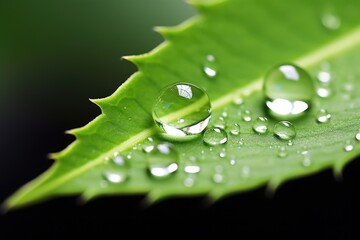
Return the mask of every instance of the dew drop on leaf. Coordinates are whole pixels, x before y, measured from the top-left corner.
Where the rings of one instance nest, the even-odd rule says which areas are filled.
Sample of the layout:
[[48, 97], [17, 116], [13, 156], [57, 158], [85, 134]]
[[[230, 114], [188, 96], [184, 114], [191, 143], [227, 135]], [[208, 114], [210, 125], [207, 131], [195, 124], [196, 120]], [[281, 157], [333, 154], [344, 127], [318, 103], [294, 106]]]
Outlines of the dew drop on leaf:
[[193, 174], [189, 174], [189, 176], [188, 176], [184, 179], [183, 183], [185, 187], [192, 187], [194, 185], [195, 181], [195, 176]]
[[350, 140], [347, 140], [345, 143], [344, 149], [346, 152], [350, 152], [354, 150], [354, 146], [352, 144]]
[[320, 86], [322, 87], [318, 87], [316, 91], [317, 95], [322, 98], [326, 98], [330, 97], [332, 92], [331, 93], [331, 89], [327, 86]]
[[169, 143], [163, 143], [162, 144], [158, 144], [152, 151], [147, 154], [148, 165], [148, 169], [150, 173], [153, 177], [160, 178], [166, 177], [174, 173], [178, 170], [178, 158], [179, 160], [178, 154]]
[[283, 158], [287, 157], [288, 154], [286, 148], [283, 146], [279, 148], [277, 154], [277, 155], [279, 158]]
[[329, 122], [331, 118], [331, 114], [329, 114], [325, 109], [321, 109], [317, 112], [316, 117], [316, 119], [318, 123], [325, 123]]
[[205, 62], [202, 69], [207, 78], [211, 79], [215, 78], [218, 74], [218, 67], [214, 55], [210, 54], [206, 56]]
[[164, 133], [172, 137], [183, 137], [191, 135], [196, 135], [202, 132], [208, 124], [210, 119], [212, 110], [209, 98], [205, 91], [194, 85], [187, 83], [177, 83], [166, 87], [162, 90], [155, 102], [152, 113], [155, 122]]
[[329, 30], [336, 30], [340, 28], [341, 24], [341, 20], [338, 16], [333, 13], [329, 11], [323, 14], [321, 18], [321, 22], [324, 27]]
[[296, 131], [295, 128], [291, 122], [287, 121], [281, 121], [277, 123], [276, 123], [274, 127], [274, 132], [275, 136], [282, 140], [290, 140], [294, 139], [296, 135]]
[[195, 173], [199, 173], [201, 169], [200, 166], [192, 163], [187, 163], [189, 164], [186, 164], [184, 168], [184, 172], [193, 174]]
[[230, 134], [235, 135], [239, 135], [240, 133], [240, 125], [236, 123], [233, 124], [228, 127], [228, 129], [230, 133]]
[[252, 127], [255, 132], [261, 134], [267, 133], [268, 129], [268, 124], [269, 126], [268, 119], [265, 117], [259, 117], [253, 122], [253, 126]]
[[317, 80], [321, 83], [326, 84], [330, 83], [331, 79], [331, 75], [329, 71], [321, 70], [323, 71], [319, 71], [317, 75]]
[[226, 131], [220, 128], [210, 128], [206, 130], [203, 136], [203, 141], [207, 144], [213, 146], [217, 145], [224, 144], [227, 142], [228, 138]]
[[220, 117], [214, 119], [214, 121], [212, 123], [213, 126], [218, 128], [225, 129], [226, 125], [226, 119], [224, 117], [220, 116]]
[[243, 114], [242, 113], [242, 117], [243, 121], [248, 122], [252, 121], [252, 118], [250, 110], [245, 110]]
[[284, 64], [275, 67], [268, 72], [265, 78], [263, 89], [265, 97], [265, 104], [270, 114], [274, 117], [282, 119], [286, 118], [287, 119], [298, 117], [302, 115], [310, 108], [311, 102], [315, 94], [315, 90], [313, 81], [308, 73], [304, 69], [292, 64]]
[[126, 159], [121, 155], [115, 154], [115, 156], [110, 160], [105, 163], [104, 168], [103, 175], [104, 179], [111, 183], [121, 183], [125, 182], [128, 178], [129, 165]]
[[356, 132], [355, 139], [358, 141], [360, 141], [360, 130], [357, 134]]

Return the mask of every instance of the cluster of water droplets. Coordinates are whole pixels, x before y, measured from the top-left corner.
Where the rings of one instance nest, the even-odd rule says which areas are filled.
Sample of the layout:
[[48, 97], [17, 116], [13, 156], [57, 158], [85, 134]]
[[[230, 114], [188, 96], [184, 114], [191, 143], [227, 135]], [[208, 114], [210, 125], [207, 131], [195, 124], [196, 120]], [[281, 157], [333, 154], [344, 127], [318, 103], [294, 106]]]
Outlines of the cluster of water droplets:
[[[315, 83], [309, 73], [299, 66], [289, 63], [278, 65], [268, 71], [264, 79], [263, 90], [265, 99], [264, 104], [270, 120], [264, 116], [256, 116], [251, 110], [246, 108], [243, 99], [244, 94], [234, 97], [233, 104], [237, 109], [237, 122], [231, 122], [226, 108], [215, 118], [211, 119], [212, 109], [210, 99], [204, 89], [195, 85], [184, 82], [169, 85], [162, 90], [155, 102], [152, 113], [153, 118], [163, 137], [182, 141], [194, 137], [202, 136], [203, 141], [209, 152], [217, 151], [219, 159], [226, 159], [231, 167], [238, 164], [238, 160], [228, 156], [225, 144], [232, 138], [237, 139], [240, 150], [245, 141], [241, 136], [242, 124], [251, 125], [251, 129], [261, 137], [272, 130], [274, 135], [280, 142], [274, 149], [278, 158], [286, 159], [297, 135], [295, 127], [291, 122], [307, 114], [314, 105], [313, 100], [316, 95], [320, 100], [332, 97], [334, 92], [333, 82], [334, 76], [329, 63], [324, 62], [315, 76]], [[139, 146], [134, 146], [133, 150], [142, 149], [147, 155], [147, 172], [156, 179], [166, 178], [178, 172], [180, 166], [178, 153], [170, 143], [155, 143], [150, 137]], [[104, 172], [103, 176], [109, 183], [125, 183], [130, 176], [129, 163], [132, 157], [131, 153], [123, 156], [116, 153], [112, 156], [106, 158], [104, 165]], [[185, 187], [192, 187], [195, 183], [196, 175], [202, 170], [195, 156], [191, 156], [181, 165], [185, 176], [183, 183]], [[206, 78], [212, 81], [218, 77], [219, 73], [218, 59], [211, 53], [204, 57], [201, 69]], [[331, 12], [325, 12], [321, 19], [322, 25], [327, 29], [333, 31], [339, 29], [341, 22], [337, 15]], [[216, 166], [211, 178], [214, 183], [221, 184], [226, 180], [226, 170], [221, 164]], [[318, 124], [329, 123], [332, 116], [326, 109], [320, 107], [315, 113], [315, 119]], [[309, 150], [304, 149], [297, 152], [301, 157], [301, 166], [310, 167], [313, 161]], [[353, 89], [353, 82], [349, 81], [343, 86], [344, 96], [350, 96]], [[249, 165], [242, 165], [241, 170], [241, 176], [245, 179], [250, 177], [251, 169]], [[355, 148], [354, 141], [348, 139], [344, 144], [343, 151], [350, 152]], [[355, 141], [360, 142], [360, 130], [355, 136]], [[204, 161], [205, 151], [201, 150], [200, 158]], [[275, 122], [271, 126], [270, 122]]]

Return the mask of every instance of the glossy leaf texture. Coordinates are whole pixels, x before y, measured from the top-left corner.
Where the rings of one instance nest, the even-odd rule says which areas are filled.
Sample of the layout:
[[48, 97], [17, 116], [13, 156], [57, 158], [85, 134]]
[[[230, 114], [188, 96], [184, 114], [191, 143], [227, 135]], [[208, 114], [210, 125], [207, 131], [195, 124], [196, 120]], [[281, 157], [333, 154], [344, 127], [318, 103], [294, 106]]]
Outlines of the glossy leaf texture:
[[[339, 175], [345, 164], [360, 154], [360, 142], [355, 138], [360, 128], [360, 80], [360, 67], [360, 20], [358, 12], [360, 2], [355, 0], [335, 0], [329, 1], [247, 0], [201, 1], [195, 0], [190, 3], [200, 12], [197, 16], [175, 27], [160, 27], [156, 29], [165, 37], [165, 42], [149, 53], [138, 56], [125, 57], [135, 64], [139, 70], [108, 98], [94, 100], [103, 113], [83, 128], [68, 131], [78, 138], [62, 152], [51, 155], [56, 160], [51, 168], [41, 176], [26, 185], [7, 200], [5, 204], [6, 208], [15, 208], [59, 196], [80, 194], [85, 201], [99, 196], [121, 194], [145, 194], [150, 201], [179, 196], [207, 195], [216, 200], [224, 196], [266, 185], [271, 192], [285, 181], [331, 168]], [[213, 112], [209, 128], [223, 117], [229, 140], [224, 144], [211, 147], [204, 143], [202, 136], [190, 141], [172, 141], [161, 138], [152, 118], [152, 106], [163, 86], [179, 82], [188, 82], [205, 89], [211, 100]], [[280, 140], [273, 135], [274, 124], [278, 122], [265, 111], [262, 87], [265, 74], [274, 66], [283, 63], [294, 63], [308, 71], [313, 79], [319, 95], [315, 97], [309, 113], [298, 119], [292, 120], [298, 136], [291, 142]], [[160, 143], [171, 143], [176, 155], [178, 166], [177, 171], [166, 178], [154, 178], [149, 172], [149, 154], [144, 149]], [[110, 181], [106, 180], [108, 162], [116, 156], [127, 162], [125, 172]], [[257, 117], [267, 117], [269, 121], [268, 133], [264, 134], [255, 133], [252, 127]], [[320, 109], [324, 109], [332, 116], [324, 123], [319, 123], [317, 116]], [[240, 134], [231, 134], [231, 128], [236, 122], [240, 127]], [[207, 59], [210, 54], [216, 60], [210, 63]], [[197, 166], [192, 170], [186, 170], [186, 166]], [[210, 72], [203, 71], [210, 66]]]

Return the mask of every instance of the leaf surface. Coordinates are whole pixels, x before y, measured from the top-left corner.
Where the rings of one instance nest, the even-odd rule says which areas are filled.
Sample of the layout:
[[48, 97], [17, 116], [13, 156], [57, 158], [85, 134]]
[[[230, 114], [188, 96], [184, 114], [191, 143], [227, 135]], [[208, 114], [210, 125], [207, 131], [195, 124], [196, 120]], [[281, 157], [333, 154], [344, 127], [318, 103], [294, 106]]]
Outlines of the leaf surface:
[[[105, 195], [122, 194], [148, 194], [151, 201], [173, 196], [207, 194], [217, 199], [227, 195], [255, 188], [266, 184], [273, 190], [286, 180], [315, 173], [324, 169], [333, 168], [336, 174], [340, 174], [345, 164], [360, 153], [360, 146], [355, 137], [359, 131], [360, 105], [359, 77], [360, 69], [357, 65], [360, 61], [360, 20], [358, 13], [360, 2], [353, 0], [314, 1], [308, 0], [298, 1], [278, 0], [228, 0], [224, 1], [191, 1], [199, 12], [198, 16], [176, 27], [156, 29], [166, 38], [165, 42], [151, 52], [143, 55], [126, 57], [138, 66], [139, 70], [108, 98], [93, 100], [102, 109], [102, 114], [84, 127], [69, 131], [78, 138], [63, 151], [52, 155], [56, 161], [48, 171], [22, 188], [6, 201], [6, 207], [14, 208], [58, 196], [80, 194], [86, 200]], [[216, 147], [210, 147], [204, 144], [202, 137], [189, 141], [177, 141], [171, 142], [179, 157], [179, 170], [167, 179], [153, 179], [148, 172], [147, 154], [142, 149], [150, 144], [149, 137], [156, 143], [170, 142], [159, 137], [151, 114], [154, 101], [163, 87], [175, 82], [189, 82], [205, 89], [211, 100], [213, 111], [210, 127], [226, 112], [226, 126], [236, 123], [242, 127], [240, 135], [229, 135], [227, 143]], [[298, 133], [291, 146], [273, 136], [273, 126], [278, 120], [271, 118], [264, 109], [264, 97], [261, 90], [264, 76], [273, 66], [287, 62], [295, 63], [310, 72], [318, 88], [322, 86], [315, 78], [326, 64], [331, 75], [330, 87], [331, 93], [327, 98], [315, 97], [310, 113], [300, 119], [292, 121]], [[104, 180], [105, 160], [115, 155], [125, 156], [130, 165], [127, 181], [121, 184], [113, 184]], [[269, 120], [269, 133], [260, 136], [252, 130], [253, 120], [260, 116], [267, 116]], [[217, 77], [209, 78], [203, 70], [208, 54], [216, 57]], [[326, 109], [332, 116], [328, 123], [320, 124], [315, 120], [318, 109]], [[201, 168], [199, 173], [191, 174], [184, 172], [184, 167], [191, 162]], [[244, 121], [245, 110], [250, 110], [251, 121]], [[234, 104], [234, 99], [242, 98], [244, 102], [240, 105]], [[285, 156], [279, 157], [280, 148], [285, 148]], [[351, 151], [345, 151], [345, 145], [354, 147]]]

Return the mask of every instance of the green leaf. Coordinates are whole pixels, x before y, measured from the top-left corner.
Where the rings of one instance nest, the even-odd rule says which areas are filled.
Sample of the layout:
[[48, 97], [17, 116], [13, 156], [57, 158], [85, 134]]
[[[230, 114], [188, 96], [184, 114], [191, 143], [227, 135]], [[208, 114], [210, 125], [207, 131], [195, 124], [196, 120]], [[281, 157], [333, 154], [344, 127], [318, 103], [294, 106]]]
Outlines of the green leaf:
[[[255, 188], [267, 184], [272, 191], [285, 181], [333, 167], [338, 176], [346, 163], [360, 153], [360, 146], [354, 135], [359, 131], [360, 107], [360, 91], [356, 91], [360, 86], [360, 82], [356, 80], [360, 75], [360, 20], [358, 13], [360, 2], [355, 0], [311, 1], [271, 0], [267, 1], [255, 0], [200, 1], [190, 2], [200, 11], [198, 16], [174, 28], [156, 28], [167, 40], [150, 53], [126, 58], [138, 65], [139, 70], [110, 97], [93, 101], [103, 110], [101, 115], [84, 127], [70, 131], [78, 139], [63, 151], [52, 155], [56, 162], [48, 171], [22, 188], [5, 202], [6, 208], [15, 208], [57, 196], [80, 194], [86, 200], [105, 195], [122, 194], [147, 194], [151, 202], [173, 196], [206, 194], [215, 199], [231, 194]], [[147, 173], [147, 154], [141, 148], [148, 143], [147, 137], [152, 137], [156, 143], [167, 142], [159, 136], [151, 114], [154, 101], [162, 87], [174, 82], [189, 82], [204, 88], [211, 99], [213, 110], [211, 126], [223, 112], [227, 113], [227, 125], [238, 123], [241, 127], [241, 135], [230, 135], [227, 143], [219, 147], [206, 147], [201, 137], [190, 141], [171, 142], [179, 157], [179, 170], [167, 179], [154, 179]], [[330, 84], [331, 96], [326, 98], [316, 97], [310, 112], [303, 118], [292, 121], [297, 131], [292, 147], [273, 136], [273, 126], [277, 121], [269, 116], [269, 133], [264, 135], [255, 134], [252, 129], [252, 123], [242, 120], [241, 114], [250, 109], [252, 118], [267, 115], [264, 109], [264, 97], [261, 90], [264, 74], [274, 66], [286, 62], [293, 62], [309, 71], [314, 79], [325, 63], [329, 64], [332, 79]], [[105, 167], [104, 160], [115, 154], [129, 158], [130, 168], [127, 181], [121, 184], [112, 184], [104, 180], [103, 175]], [[209, 78], [203, 72], [203, 65], [208, 54], [215, 55], [218, 72], [217, 77]], [[191, 176], [191, 187], [184, 185], [190, 175], [183, 171], [185, 164], [194, 159], [202, 171]], [[316, 122], [316, 113], [321, 108], [326, 109], [332, 116], [328, 123], [320, 124]], [[278, 157], [280, 147], [286, 147], [286, 157]], [[240, 97], [245, 101], [241, 106], [233, 104], [233, 100]], [[353, 146], [353, 151], [344, 151], [345, 143]], [[334, 17], [330, 20], [323, 17]]]

